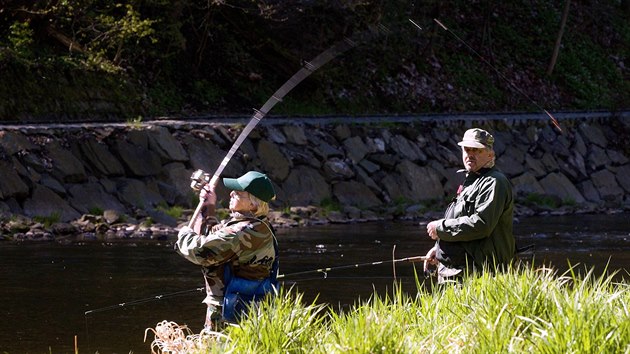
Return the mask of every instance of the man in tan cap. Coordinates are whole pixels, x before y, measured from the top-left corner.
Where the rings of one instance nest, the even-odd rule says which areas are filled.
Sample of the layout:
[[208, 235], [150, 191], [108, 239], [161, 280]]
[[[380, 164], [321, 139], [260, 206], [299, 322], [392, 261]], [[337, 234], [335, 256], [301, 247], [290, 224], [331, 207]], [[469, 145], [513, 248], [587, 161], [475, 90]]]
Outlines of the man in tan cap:
[[506, 176], [495, 167], [494, 137], [484, 129], [474, 128], [466, 131], [462, 140], [458, 145], [462, 147], [462, 158], [466, 173], [466, 177], [456, 196], [446, 210], [444, 218], [432, 221], [427, 224], [427, 233], [437, 244], [428, 252], [424, 267], [425, 273], [429, 272], [429, 265], [437, 266], [438, 280], [461, 273], [463, 269], [474, 270], [481, 270], [485, 267], [495, 268], [505, 266], [513, 261], [515, 253], [515, 240], [513, 234], [513, 210], [514, 204], [511, 185]]

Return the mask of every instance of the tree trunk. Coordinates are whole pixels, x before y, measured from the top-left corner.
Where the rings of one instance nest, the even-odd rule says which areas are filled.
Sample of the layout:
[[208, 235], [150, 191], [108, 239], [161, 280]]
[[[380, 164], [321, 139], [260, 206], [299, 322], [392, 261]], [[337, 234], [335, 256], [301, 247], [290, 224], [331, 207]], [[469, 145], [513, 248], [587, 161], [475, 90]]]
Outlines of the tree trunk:
[[51, 25], [46, 25], [46, 31], [48, 35], [55, 39], [71, 52], [73, 51], [83, 53], [85, 52], [84, 48], [78, 43], [73, 40], [64, 34], [57, 30]]
[[553, 52], [552, 57], [547, 70], [547, 76], [550, 76], [553, 72], [556, 63], [560, 48], [563, 35], [567, 20], [570, 7], [571, 0], [566, 0], [563, 12], [562, 17], [560, 28], [557, 36]]

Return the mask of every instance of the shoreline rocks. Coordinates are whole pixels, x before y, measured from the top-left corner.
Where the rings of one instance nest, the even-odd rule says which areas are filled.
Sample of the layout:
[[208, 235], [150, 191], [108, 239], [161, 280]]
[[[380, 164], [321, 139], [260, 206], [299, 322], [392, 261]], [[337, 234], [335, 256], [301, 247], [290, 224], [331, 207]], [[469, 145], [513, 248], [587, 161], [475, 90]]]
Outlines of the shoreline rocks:
[[[250, 169], [269, 174], [277, 190], [270, 217], [277, 227], [296, 227], [315, 224], [361, 222], [398, 219], [425, 219], [438, 217], [460, 182], [461, 157], [456, 143], [466, 129], [475, 125], [489, 130], [496, 138], [497, 165], [511, 179], [517, 199], [517, 216], [571, 213], [602, 213], [630, 210], [630, 124], [627, 119], [611, 116], [560, 121], [564, 132], [558, 132], [545, 120], [456, 120], [442, 121], [427, 119], [410, 122], [363, 122], [358, 118], [349, 123], [320, 122], [316, 119], [277, 124], [262, 124], [251, 132], [221, 175], [228, 177], [238, 176]], [[108, 126], [0, 129], [0, 219], [0, 240], [51, 240], [76, 238], [85, 240], [164, 239], [176, 235], [178, 228], [186, 223], [196, 205], [196, 197], [190, 186], [190, 176], [197, 168], [210, 172], [219, 164], [244, 126], [237, 124], [159, 122]], [[219, 201], [226, 204], [228, 191], [218, 188]]]

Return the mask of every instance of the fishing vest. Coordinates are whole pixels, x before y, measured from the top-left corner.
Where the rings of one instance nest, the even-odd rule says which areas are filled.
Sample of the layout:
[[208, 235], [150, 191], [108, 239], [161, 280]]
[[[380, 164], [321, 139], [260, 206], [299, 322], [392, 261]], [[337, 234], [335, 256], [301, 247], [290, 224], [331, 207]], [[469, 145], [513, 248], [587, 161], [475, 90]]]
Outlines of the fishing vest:
[[260, 280], [251, 280], [236, 276], [231, 263], [227, 264], [224, 269], [224, 281], [225, 287], [222, 308], [222, 315], [223, 319], [229, 322], [238, 322], [241, 318], [251, 306], [260, 301], [268, 294], [273, 294], [278, 288], [278, 279], [279, 259], [278, 244], [272, 227], [260, 219], [252, 218], [254, 220], [264, 223], [269, 229], [272, 235], [275, 256], [269, 276]]

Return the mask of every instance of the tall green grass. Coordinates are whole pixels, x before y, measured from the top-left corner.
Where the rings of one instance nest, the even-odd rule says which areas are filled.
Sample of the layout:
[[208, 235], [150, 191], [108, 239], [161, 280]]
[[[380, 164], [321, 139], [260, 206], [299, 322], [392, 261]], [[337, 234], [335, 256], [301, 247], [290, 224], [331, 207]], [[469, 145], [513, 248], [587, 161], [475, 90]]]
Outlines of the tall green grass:
[[464, 278], [462, 282], [454, 285], [426, 286], [418, 281], [417, 292], [411, 294], [403, 292], [395, 285], [390, 295], [373, 295], [370, 299], [357, 303], [348, 310], [342, 311], [314, 303], [304, 304], [301, 295], [291, 290], [282, 290], [277, 297], [265, 301], [237, 326], [232, 326], [225, 329], [221, 340], [209, 340], [207, 346], [201, 353], [422, 353], [630, 353], [630, 286], [624, 281], [616, 281], [613, 275], [595, 275], [591, 270], [579, 275], [574, 267], [564, 274], [557, 274], [553, 269], [522, 266], [500, 273], [485, 273]]

